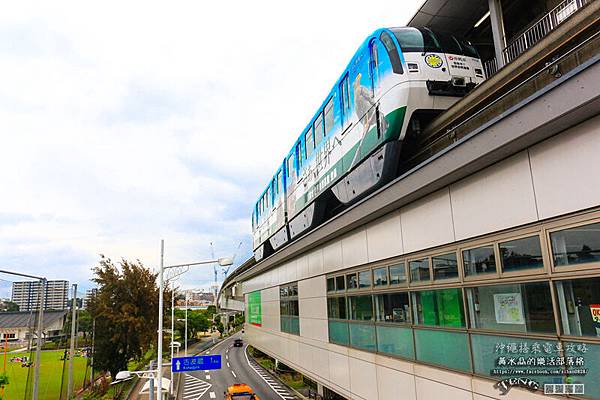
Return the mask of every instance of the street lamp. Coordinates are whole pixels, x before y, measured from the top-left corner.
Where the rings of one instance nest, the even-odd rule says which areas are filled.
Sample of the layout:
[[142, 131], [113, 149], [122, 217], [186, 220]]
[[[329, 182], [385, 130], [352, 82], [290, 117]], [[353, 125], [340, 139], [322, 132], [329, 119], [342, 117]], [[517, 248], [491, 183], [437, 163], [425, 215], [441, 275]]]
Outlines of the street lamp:
[[158, 361], [159, 369], [158, 367], [157, 392], [157, 400], [161, 400], [162, 386], [162, 373], [163, 325], [164, 281], [164, 272], [166, 269], [179, 268], [186, 268], [182, 273], [186, 272], [191, 266], [212, 264], [217, 263], [221, 266], [228, 266], [233, 264], [233, 258], [219, 258], [215, 260], [211, 260], [174, 265], [164, 266], [164, 240], [161, 240], [161, 253], [159, 279], [159, 305], [158, 336]]

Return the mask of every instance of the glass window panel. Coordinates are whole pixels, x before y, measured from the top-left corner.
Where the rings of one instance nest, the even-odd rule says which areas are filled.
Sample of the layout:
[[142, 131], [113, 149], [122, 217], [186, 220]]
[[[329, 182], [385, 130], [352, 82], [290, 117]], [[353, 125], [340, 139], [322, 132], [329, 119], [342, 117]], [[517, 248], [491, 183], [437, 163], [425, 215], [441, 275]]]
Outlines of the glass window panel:
[[289, 311], [288, 302], [286, 301], [281, 301], [280, 304], [280, 315], [284, 316], [285, 315], [289, 315]]
[[495, 273], [496, 271], [496, 266], [493, 246], [484, 246], [477, 248], [463, 251], [463, 255], [464, 271], [466, 276], [470, 276], [477, 275]]
[[410, 328], [391, 326], [380, 326], [382, 325], [376, 327], [378, 351], [407, 358], [414, 359], [415, 355], [412, 329]]
[[289, 332], [290, 330], [290, 318], [287, 316], [281, 316], [280, 319], [280, 327], [282, 332]]
[[[555, 351], [558, 342], [540, 339], [529, 339], [521, 337], [508, 337], [485, 335], [471, 334], [471, 345], [473, 356], [473, 366], [475, 373], [487, 376], [491, 376], [491, 372], [497, 368], [503, 370], [512, 369], [509, 365], [505, 368], [497, 365], [501, 356], [506, 360], [511, 357], [515, 358], [517, 362], [519, 357], [523, 356], [526, 360], [531, 357], [556, 357], [561, 355]], [[502, 375], [502, 378], [496, 376], [492, 377], [497, 380], [512, 377], [528, 377], [536, 381], [540, 384], [554, 382], [554, 380], [559, 380], [554, 383], [562, 383], [562, 376], [546, 377], [539, 375], [533, 376], [521, 373], [517, 374], [512, 374]], [[511, 348], [517, 348], [516, 354], [511, 351], [507, 351]], [[544, 349], [553, 350], [547, 353]], [[522, 351], [521, 355], [518, 351]]]
[[358, 276], [359, 280], [359, 288], [369, 288], [371, 285], [371, 281], [372, 279], [370, 270], [366, 271], [363, 271], [359, 272]]
[[587, 369], [587, 374], [583, 376], [579, 375], [570, 375], [570, 376], [574, 383], [583, 383], [585, 390], [585, 396], [594, 399], [600, 399], [600, 345], [596, 344], [572, 342], [565, 343], [566, 355], [568, 357], [573, 357], [576, 362], [578, 357], [583, 357], [584, 365], [583, 367]]
[[314, 129], [315, 143], [315, 147], [317, 147], [322, 140], [324, 135], [323, 124], [323, 115], [321, 112], [317, 118], [314, 123]]
[[328, 299], [328, 318], [339, 319], [347, 319], [346, 312], [346, 297], [333, 297]]
[[287, 166], [287, 171], [288, 177], [294, 177], [295, 175], [295, 170], [294, 159], [295, 155], [293, 154], [291, 154], [288, 159]]
[[368, 324], [363, 324], [349, 323], [350, 338], [350, 342], [351, 346], [369, 351], [375, 352], [377, 350], [376, 341], [375, 326]]
[[355, 289], [358, 287], [357, 284], [357, 276], [354, 272], [354, 274], [350, 274], [346, 275], [346, 285], [347, 289]]
[[373, 312], [372, 297], [371, 295], [365, 295], [361, 296], [354, 296], [348, 297], [349, 319], [353, 320], [372, 321], [374, 320]]
[[429, 262], [429, 258], [424, 258], [419, 260], [413, 260], [409, 261], [409, 265], [410, 271], [411, 282], [430, 281]]
[[349, 339], [348, 322], [330, 321], [328, 322], [329, 332], [329, 342], [344, 345], [349, 345]]
[[406, 276], [405, 263], [403, 262], [396, 265], [390, 266], [389, 268], [390, 280], [390, 284], [396, 284], [405, 283], [406, 281]]
[[600, 223], [596, 223], [551, 233], [550, 237], [551, 239], [553, 257], [555, 266], [573, 265], [600, 261]]
[[506, 272], [510, 272], [530, 269], [543, 268], [543, 261], [539, 236], [535, 236], [531, 237], [525, 238], [502, 243], [499, 244], [501, 262], [503, 271]]
[[472, 327], [484, 329], [524, 333], [555, 333], [556, 330], [549, 286], [548, 282], [485, 286], [467, 289], [467, 294]]
[[432, 264], [433, 268], [434, 280], [450, 279], [458, 277], [458, 269], [457, 258], [456, 253], [450, 253], [448, 254], [440, 255], [432, 257]]
[[388, 284], [387, 267], [381, 267], [383, 268], [378, 268], [373, 270], [374, 286], [384, 286]]
[[312, 128], [311, 126], [308, 131], [305, 134], [305, 142], [306, 158], [309, 158], [312, 153], [314, 149], [314, 140]]
[[325, 135], [328, 135], [332, 130], [334, 123], [333, 101], [333, 98], [331, 98], [325, 107]]
[[328, 292], [335, 291], [335, 279], [333, 278], [327, 278], [327, 290]]
[[465, 317], [463, 308], [462, 293], [460, 289], [455, 288], [450, 289], [434, 290], [417, 292], [413, 292], [413, 303], [416, 308], [416, 319], [418, 324], [436, 326], [461, 327], [465, 327]]
[[556, 287], [561, 318], [562, 332], [567, 335], [600, 337], [600, 278], [587, 278], [564, 281], [558, 281], [555, 283]]
[[375, 295], [375, 306], [377, 314], [377, 321], [384, 322], [407, 323], [411, 323], [411, 316], [408, 293], [392, 293]]
[[414, 329], [415, 336], [416, 358], [421, 361], [467, 372], [471, 372], [471, 366], [467, 334], [462, 332], [456, 332], [436, 330], [426, 330]]
[[300, 334], [299, 319], [298, 317], [290, 317], [289, 328], [290, 328], [288, 332], [289, 333], [293, 334], [298, 335]]
[[345, 278], [342, 274], [342, 276], [338, 276], [335, 278], [336, 282], [336, 290], [345, 290]]
[[296, 283], [290, 286], [289, 296], [298, 296], [298, 284]]
[[294, 316], [299, 316], [299, 311], [298, 300], [292, 300], [288, 302], [289, 304], [289, 315]]

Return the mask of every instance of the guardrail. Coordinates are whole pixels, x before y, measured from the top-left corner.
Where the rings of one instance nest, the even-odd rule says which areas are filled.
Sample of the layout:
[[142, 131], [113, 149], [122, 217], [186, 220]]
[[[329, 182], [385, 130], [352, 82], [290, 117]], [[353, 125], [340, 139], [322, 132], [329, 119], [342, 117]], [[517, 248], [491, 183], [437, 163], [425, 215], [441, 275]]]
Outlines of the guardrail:
[[[504, 61], [504, 65], [508, 64], [519, 56], [546, 36], [558, 26], [569, 18], [570, 16], [583, 7], [595, 0], [565, 0], [543, 16], [536, 22], [522, 33], [516, 37], [502, 50], [502, 54]], [[488, 78], [499, 70], [496, 58], [493, 58], [484, 62], [484, 69]]]

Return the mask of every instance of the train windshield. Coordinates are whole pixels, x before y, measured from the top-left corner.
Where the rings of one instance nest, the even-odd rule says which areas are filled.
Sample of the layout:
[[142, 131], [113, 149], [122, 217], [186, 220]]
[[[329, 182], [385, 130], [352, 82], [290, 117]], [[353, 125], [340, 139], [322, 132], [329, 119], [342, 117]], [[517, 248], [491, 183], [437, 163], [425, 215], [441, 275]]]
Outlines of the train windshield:
[[463, 55], [476, 58], [480, 58], [477, 51], [471, 43], [464, 39], [458, 38], [451, 34], [440, 32], [434, 32], [427, 28], [412, 28], [393, 28], [391, 29], [399, 43], [403, 52], [441, 52], [449, 54]]
[[403, 52], [440, 52], [441, 49], [435, 37], [429, 31], [415, 28], [393, 28], [391, 30], [394, 34]]

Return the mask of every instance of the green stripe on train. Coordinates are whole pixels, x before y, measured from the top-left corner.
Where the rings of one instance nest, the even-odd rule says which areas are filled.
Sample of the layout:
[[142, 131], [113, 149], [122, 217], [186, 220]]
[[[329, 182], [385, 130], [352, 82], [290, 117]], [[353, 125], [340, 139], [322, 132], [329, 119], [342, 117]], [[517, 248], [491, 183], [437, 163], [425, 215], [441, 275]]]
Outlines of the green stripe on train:
[[[387, 114], [385, 117], [388, 126], [385, 133], [378, 137], [376, 125], [369, 130], [362, 141], [362, 147], [360, 142], [356, 144], [347, 152], [343, 155], [341, 159], [332, 166], [315, 184], [308, 188], [306, 192], [295, 202], [295, 210], [300, 210], [309, 202], [308, 195], [312, 189], [329, 176], [332, 171], [336, 170], [336, 177], [339, 177], [347, 172], [350, 168], [357, 150], [361, 145], [360, 153], [354, 162], [355, 165], [360, 163], [369, 154], [375, 149], [385, 142], [398, 139], [401, 128], [405, 118], [406, 107], [401, 107]], [[333, 181], [321, 188], [320, 193], [331, 186]]]

